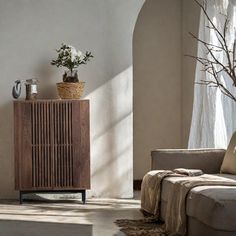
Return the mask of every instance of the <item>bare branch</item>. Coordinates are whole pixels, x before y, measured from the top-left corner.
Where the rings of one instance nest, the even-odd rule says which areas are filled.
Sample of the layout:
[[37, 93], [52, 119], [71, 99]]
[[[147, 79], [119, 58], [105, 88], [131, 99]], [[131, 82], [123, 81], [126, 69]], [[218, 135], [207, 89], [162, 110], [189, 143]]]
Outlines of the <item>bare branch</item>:
[[215, 44], [208, 43], [202, 40], [193, 34], [194, 33], [189, 32], [190, 35], [195, 39], [200, 42], [209, 46], [211, 46], [215, 48], [222, 49], [220, 50], [225, 50], [225, 48], [221, 46], [213, 45]]
[[220, 31], [218, 30], [210, 18], [207, 12], [205, 7], [197, 0], [194, 0], [199, 6], [202, 10], [207, 19], [216, 32], [217, 32], [222, 39], [224, 38]]
[[[202, 80], [196, 84], [206, 85], [210, 87], [219, 88], [222, 93], [236, 102], [236, 97], [231, 92], [221, 81], [221, 76], [223, 72], [227, 74], [226, 79], [231, 79], [235, 88], [236, 86], [236, 37], [234, 40], [232, 45], [228, 45], [226, 37], [227, 37], [228, 28], [229, 20], [227, 15], [222, 14], [225, 18], [224, 26], [222, 32], [220, 31], [211, 19], [207, 12], [207, 5], [205, 0], [203, 4], [200, 3], [199, 0], [194, 0], [203, 12], [208, 22], [208, 23], [205, 27], [210, 30], [213, 30], [217, 39], [217, 43], [216, 44], [204, 41], [190, 32], [189, 34], [200, 43], [203, 45], [206, 50], [206, 57], [203, 57], [187, 55], [186, 56], [193, 58], [199, 62], [203, 67], [202, 71], [204, 71], [209, 74], [210, 74], [213, 80]], [[216, 53], [222, 53], [225, 57], [226, 55], [227, 63], [221, 62]]]

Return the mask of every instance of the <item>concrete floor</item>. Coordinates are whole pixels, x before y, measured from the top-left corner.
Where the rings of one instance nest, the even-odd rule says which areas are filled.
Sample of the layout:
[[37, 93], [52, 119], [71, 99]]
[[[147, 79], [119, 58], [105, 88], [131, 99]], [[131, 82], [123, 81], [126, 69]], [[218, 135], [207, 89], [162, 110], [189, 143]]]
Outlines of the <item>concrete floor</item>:
[[139, 211], [140, 205], [140, 200], [108, 199], [89, 199], [86, 205], [82, 205], [79, 201], [71, 200], [73, 201], [62, 201], [64, 200], [41, 202], [27, 202], [22, 205], [15, 201], [0, 201], [0, 236], [48, 236], [46, 235], [55, 236], [102, 236], [110, 236], [114, 235], [119, 236], [124, 235], [113, 222], [117, 219], [127, 218], [132, 219], [137, 219], [143, 217]]

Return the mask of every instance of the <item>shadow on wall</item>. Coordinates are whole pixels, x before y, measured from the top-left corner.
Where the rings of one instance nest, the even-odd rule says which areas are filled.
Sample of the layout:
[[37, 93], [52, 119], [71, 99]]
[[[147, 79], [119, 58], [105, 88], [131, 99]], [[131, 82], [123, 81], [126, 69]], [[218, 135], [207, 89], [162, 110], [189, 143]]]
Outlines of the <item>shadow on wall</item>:
[[[44, 59], [39, 63], [35, 69], [35, 73], [38, 78], [40, 78], [39, 88], [40, 94], [39, 93], [39, 98], [49, 99], [54, 98], [58, 98], [58, 96], [55, 83], [54, 72], [54, 68], [50, 65], [50, 61], [46, 59]], [[61, 78], [62, 80], [62, 75]]]

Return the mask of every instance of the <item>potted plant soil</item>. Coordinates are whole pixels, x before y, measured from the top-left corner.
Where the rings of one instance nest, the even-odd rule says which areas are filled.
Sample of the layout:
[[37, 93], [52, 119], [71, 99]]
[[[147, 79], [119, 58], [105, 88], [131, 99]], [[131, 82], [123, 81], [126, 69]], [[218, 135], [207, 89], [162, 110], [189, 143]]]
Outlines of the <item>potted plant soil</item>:
[[51, 61], [51, 64], [56, 66], [59, 67], [63, 67], [67, 68], [63, 75], [63, 82], [57, 83], [57, 87], [58, 93], [60, 98], [65, 99], [80, 99], [82, 95], [84, 90], [85, 82], [79, 81], [77, 69], [80, 65], [85, 65], [94, 56], [90, 53], [92, 52], [86, 52], [84, 55], [81, 51], [77, 50], [72, 46], [64, 44], [62, 44], [60, 48], [56, 50], [57, 54], [58, 54], [56, 59]]

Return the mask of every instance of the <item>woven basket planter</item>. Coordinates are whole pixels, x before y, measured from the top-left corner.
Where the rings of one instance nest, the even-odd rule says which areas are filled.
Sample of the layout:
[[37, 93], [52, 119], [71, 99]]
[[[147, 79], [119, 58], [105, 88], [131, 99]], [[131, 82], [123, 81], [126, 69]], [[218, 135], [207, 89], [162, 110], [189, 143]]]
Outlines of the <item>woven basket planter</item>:
[[62, 83], [57, 83], [57, 88], [59, 97], [62, 99], [80, 99], [83, 94], [84, 89], [85, 85], [85, 82], [70, 83], [66, 82], [60, 82]]

